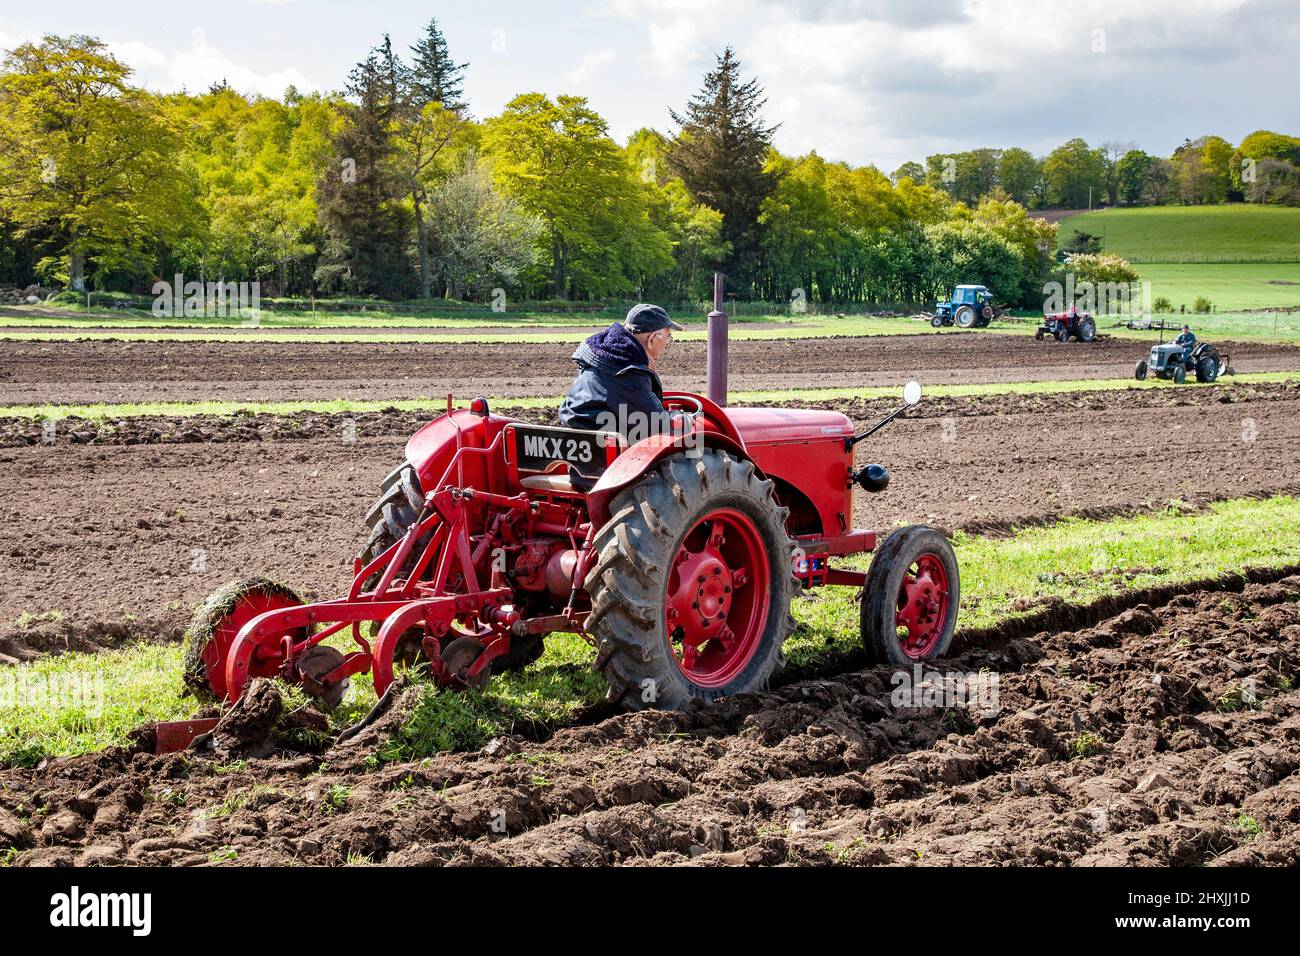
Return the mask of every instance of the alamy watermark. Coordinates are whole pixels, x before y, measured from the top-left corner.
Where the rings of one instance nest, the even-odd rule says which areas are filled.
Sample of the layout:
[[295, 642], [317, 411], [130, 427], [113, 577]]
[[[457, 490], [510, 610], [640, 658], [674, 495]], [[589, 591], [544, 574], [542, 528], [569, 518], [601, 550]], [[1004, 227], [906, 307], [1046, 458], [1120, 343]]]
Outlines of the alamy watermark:
[[616, 411], [605, 410], [595, 414], [597, 431], [618, 433], [631, 445], [651, 436], [661, 434], [679, 436], [680, 446], [688, 457], [699, 457], [703, 450], [702, 432], [694, 427], [693, 419], [689, 414], [678, 411], [643, 412], [638, 410], [631, 410], [624, 404], [619, 403]]
[[50, 898], [50, 926], [57, 928], [127, 928], [136, 937], [150, 936], [152, 924], [152, 894], [147, 892], [104, 892], [82, 891], [78, 885], [72, 885], [68, 891], [53, 894]]
[[103, 674], [98, 672], [71, 672], [59, 674], [46, 674], [25, 665], [5, 669], [0, 676], [0, 711], [15, 710], [60, 711], [77, 709], [92, 720], [103, 715], [105, 697], [105, 684]]
[[1127, 282], [1107, 282], [1077, 281], [1075, 273], [1067, 271], [1064, 283], [1052, 281], [1043, 284], [1044, 312], [1048, 314], [1065, 312], [1072, 304], [1082, 311], [1095, 314], [1122, 315], [1132, 318], [1150, 318], [1153, 313], [1153, 300], [1150, 280]]
[[1000, 710], [999, 697], [999, 674], [995, 672], [942, 672], [925, 668], [918, 662], [910, 671], [895, 671], [891, 676], [891, 702], [895, 708], [918, 708], [941, 709], [963, 707], [975, 710], [984, 718], [996, 717]]
[[173, 283], [161, 280], [154, 283], [151, 291], [155, 297], [151, 311], [155, 317], [188, 318], [219, 318], [238, 317], [255, 324], [260, 320], [261, 308], [260, 282], [213, 282], [185, 281], [184, 275], [177, 273]]

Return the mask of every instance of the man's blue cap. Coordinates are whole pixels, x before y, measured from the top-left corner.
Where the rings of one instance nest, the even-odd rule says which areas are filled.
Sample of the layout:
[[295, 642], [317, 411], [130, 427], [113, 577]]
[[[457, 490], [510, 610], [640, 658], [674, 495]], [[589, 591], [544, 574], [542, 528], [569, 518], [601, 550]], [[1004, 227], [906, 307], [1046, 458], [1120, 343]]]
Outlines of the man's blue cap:
[[664, 309], [657, 305], [641, 303], [634, 306], [628, 312], [623, 325], [630, 331], [636, 333], [649, 333], [668, 328], [681, 331], [684, 327], [672, 320]]

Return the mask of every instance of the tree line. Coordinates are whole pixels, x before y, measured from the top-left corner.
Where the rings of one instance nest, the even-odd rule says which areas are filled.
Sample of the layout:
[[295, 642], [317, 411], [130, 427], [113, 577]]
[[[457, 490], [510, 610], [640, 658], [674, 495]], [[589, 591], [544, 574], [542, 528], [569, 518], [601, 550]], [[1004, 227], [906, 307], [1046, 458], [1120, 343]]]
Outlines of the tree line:
[[[92, 36], [48, 37], [9, 52], [0, 71], [0, 277], [71, 288], [146, 292], [155, 280], [258, 281], [264, 297], [340, 296], [408, 300], [488, 301], [504, 291], [513, 300], [702, 299], [719, 268], [739, 298], [834, 303], [916, 303], [962, 282], [984, 282], [1002, 299], [1033, 305], [1055, 263], [1055, 228], [1026, 211], [1048, 202], [1077, 206], [1087, 183], [1108, 191], [1114, 178], [1116, 203], [1147, 195], [1165, 160], [1141, 166], [1133, 156], [1072, 141], [1039, 162], [1023, 150], [977, 150], [906, 165], [888, 177], [874, 167], [778, 153], [763, 117], [764, 91], [727, 48], [682, 110], [670, 110], [671, 132], [641, 129], [620, 145], [584, 97], [523, 92], [492, 117], [476, 119], [462, 89], [467, 63], [456, 62], [436, 21], [430, 21], [418, 43], [398, 52], [386, 35], [355, 67], [338, 93], [308, 95], [291, 88], [279, 99], [245, 96], [221, 83], [202, 93], [153, 94], [132, 84], [130, 70]], [[1233, 175], [1259, 147], [1256, 173], [1286, 144], [1256, 134], [1235, 151], [1218, 139], [1188, 143], [1182, 163], [1213, 170], [1196, 180], [1199, 195], [1232, 198]]]
[[895, 183], [904, 179], [938, 188], [957, 201], [973, 204], [985, 196], [1002, 194], [1030, 208], [1082, 208], [1090, 206], [1194, 205], [1239, 202], [1300, 205], [1300, 138], [1260, 129], [1248, 135], [1236, 147], [1220, 136], [1208, 135], [1186, 140], [1168, 157], [1153, 156], [1131, 143], [1108, 141], [1093, 149], [1083, 138], [1073, 138], [1040, 158], [1019, 147], [1003, 149], [985, 148], [927, 156], [924, 163], [906, 162], [891, 174]]

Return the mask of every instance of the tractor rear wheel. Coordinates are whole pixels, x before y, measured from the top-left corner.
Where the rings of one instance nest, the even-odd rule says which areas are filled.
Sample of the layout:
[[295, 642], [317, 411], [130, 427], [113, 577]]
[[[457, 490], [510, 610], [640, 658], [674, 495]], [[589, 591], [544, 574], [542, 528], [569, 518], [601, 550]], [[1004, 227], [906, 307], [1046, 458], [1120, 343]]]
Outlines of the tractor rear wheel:
[[959, 327], [965, 329], [971, 329], [975, 324], [976, 318], [976, 314], [973, 308], [967, 304], [958, 308], [955, 314], [955, 324]]
[[1090, 318], [1084, 318], [1079, 322], [1077, 333], [1077, 337], [1080, 342], [1086, 343], [1090, 343], [1094, 341], [1096, 336], [1096, 326], [1094, 320]]
[[[363, 564], [367, 564], [404, 536], [407, 530], [418, 516], [423, 506], [424, 496], [418, 472], [407, 462], [388, 475], [381, 485], [381, 496], [366, 514], [367, 539], [360, 556]], [[409, 571], [419, 556], [424, 540], [415, 546], [400, 572]], [[367, 584], [373, 586], [377, 581], [376, 575]]]
[[[366, 515], [367, 539], [360, 555], [363, 566], [375, 559], [404, 536], [411, 524], [415, 522], [423, 506], [424, 494], [419, 475], [414, 466], [404, 462], [384, 479], [379, 498]], [[521, 670], [542, 656], [544, 648], [544, 635], [531, 635], [512, 639], [509, 651], [492, 662], [492, 673], [500, 673]], [[425, 660], [420, 644], [420, 632], [402, 638], [395, 655], [397, 662], [413, 666]], [[416, 542], [398, 576], [409, 574], [428, 541], [428, 535]], [[379, 626], [376, 622], [366, 626], [372, 637], [378, 634]], [[379, 582], [377, 574], [371, 576], [366, 586], [372, 588]], [[433, 574], [431, 568], [425, 573]]]
[[1196, 369], [1196, 381], [1203, 383], [1212, 383], [1217, 380], [1219, 373], [1219, 361], [1217, 356], [1205, 355], [1198, 363]]
[[796, 624], [788, 610], [798, 586], [791, 564], [795, 546], [784, 526], [789, 511], [775, 502], [773, 482], [759, 477], [752, 463], [719, 450], [707, 449], [696, 458], [680, 452], [664, 460], [613, 500], [610, 519], [594, 539], [598, 559], [584, 581], [593, 605], [585, 626], [598, 645], [595, 667], [607, 676], [610, 697], [631, 709], [657, 708], [680, 709], [697, 700], [707, 702], [726, 695], [764, 689], [784, 664], [782, 646]]
[[947, 538], [935, 529], [919, 525], [901, 528], [891, 533], [877, 551], [871, 563], [861, 601], [860, 635], [866, 651], [875, 662], [905, 667], [923, 659], [942, 656], [949, 649], [955, 628], [960, 596], [959, 571], [955, 555]]

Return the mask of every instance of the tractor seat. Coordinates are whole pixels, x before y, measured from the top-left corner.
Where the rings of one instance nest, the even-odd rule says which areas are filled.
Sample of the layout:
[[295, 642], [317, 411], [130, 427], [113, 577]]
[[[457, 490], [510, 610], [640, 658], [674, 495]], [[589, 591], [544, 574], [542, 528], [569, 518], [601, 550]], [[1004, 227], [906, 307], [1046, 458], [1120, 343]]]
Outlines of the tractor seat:
[[552, 493], [574, 493], [569, 474], [543, 474], [521, 477], [520, 484], [524, 489]]
[[570, 474], [549, 473], [523, 477], [519, 479], [520, 486], [526, 490], [548, 494], [581, 497], [587, 492], [572, 485]]

